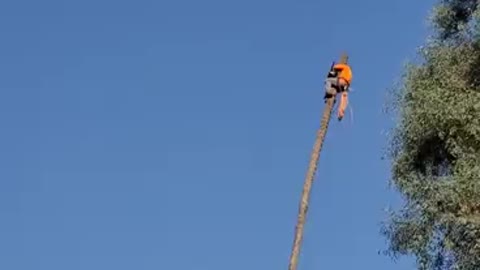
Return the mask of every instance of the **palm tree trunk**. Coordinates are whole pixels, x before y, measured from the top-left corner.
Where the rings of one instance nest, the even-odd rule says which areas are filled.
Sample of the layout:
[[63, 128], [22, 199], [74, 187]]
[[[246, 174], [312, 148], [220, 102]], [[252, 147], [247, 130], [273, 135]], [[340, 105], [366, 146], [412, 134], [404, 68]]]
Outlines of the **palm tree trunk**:
[[[311, 190], [317, 168], [321, 150], [328, 128], [336, 97], [336, 95], [327, 99], [326, 105], [324, 110], [320, 128], [317, 133], [317, 135], [305, 180], [300, 203], [297, 224], [295, 230], [295, 235], [289, 263], [289, 270], [297, 270], [300, 250], [303, 238], [304, 228]], [[345, 64], [348, 62], [348, 54], [343, 53], [339, 62]]]
[[295, 230], [295, 236], [289, 264], [289, 270], [295, 270], [297, 269], [299, 254], [303, 237], [304, 228], [311, 190], [317, 168], [318, 163], [325, 136], [327, 132], [332, 111], [333, 111], [335, 97], [332, 97], [327, 100], [323, 115], [321, 122], [321, 126], [317, 133], [316, 140], [313, 149], [308, 169], [306, 176], [302, 194], [300, 204], [297, 224]]

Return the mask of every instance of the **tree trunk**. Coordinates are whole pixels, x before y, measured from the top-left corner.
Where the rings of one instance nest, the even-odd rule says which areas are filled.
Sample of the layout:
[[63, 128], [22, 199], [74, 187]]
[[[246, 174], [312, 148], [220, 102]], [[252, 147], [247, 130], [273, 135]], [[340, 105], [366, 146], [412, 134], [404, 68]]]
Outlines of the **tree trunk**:
[[321, 126], [317, 133], [316, 140], [313, 149], [308, 169], [306, 176], [302, 194], [300, 204], [297, 224], [295, 230], [295, 236], [288, 270], [295, 270], [297, 269], [299, 254], [303, 238], [304, 227], [306, 219], [306, 217], [311, 190], [317, 168], [318, 163], [325, 136], [327, 132], [332, 111], [333, 111], [335, 97], [330, 97], [327, 101], [321, 122]]

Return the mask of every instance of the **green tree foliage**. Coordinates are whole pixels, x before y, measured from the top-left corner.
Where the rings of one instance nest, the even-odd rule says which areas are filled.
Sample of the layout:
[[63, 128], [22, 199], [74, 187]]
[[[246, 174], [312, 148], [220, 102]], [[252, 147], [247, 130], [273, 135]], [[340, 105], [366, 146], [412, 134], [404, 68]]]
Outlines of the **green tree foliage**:
[[415, 64], [409, 64], [406, 68], [401, 85], [396, 90], [396, 111], [398, 119], [390, 145], [390, 156], [392, 163], [392, 182], [403, 196], [405, 203], [402, 208], [393, 213], [383, 231], [390, 243], [389, 251], [391, 256], [406, 255], [413, 255], [417, 258], [418, 268], [423, 270], [440, 269], [449, 269], [476, 270], [480, 269], [480, 28], [478, 24], [480, 12], [477, 8], [480, 4], [477, 0], [442, 0], [433, 9], [432, 23], [434, 30], [432, 37], [418, 52], [422, 62]]

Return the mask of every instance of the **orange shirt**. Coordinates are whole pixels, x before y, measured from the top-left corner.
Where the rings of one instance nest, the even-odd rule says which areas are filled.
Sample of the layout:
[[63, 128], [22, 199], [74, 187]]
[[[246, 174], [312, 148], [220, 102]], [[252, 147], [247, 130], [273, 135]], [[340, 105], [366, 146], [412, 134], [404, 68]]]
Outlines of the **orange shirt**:
[[352, 71], [349, 65], [345, 64], [335, 64], [334, 67], [335, 70], [339, 70], [340, 72], [338, 76], [339, 78], [344, 80], [350, 85], [352, 78]]

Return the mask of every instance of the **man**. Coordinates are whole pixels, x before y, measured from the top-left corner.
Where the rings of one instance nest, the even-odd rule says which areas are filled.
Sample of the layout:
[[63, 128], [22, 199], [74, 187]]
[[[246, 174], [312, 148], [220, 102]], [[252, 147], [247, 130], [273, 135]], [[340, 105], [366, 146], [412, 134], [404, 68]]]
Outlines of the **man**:
[[341, 97], [338, 112], [338, 120], [342, 120], [345, 113], [346, 108], [348, 104], [348, 90], [351, 83], [352, 77], [352, 71], [350, 67], [346, 62], [346, 57], [342, 57], [341, 63], [333, 65], [329, 73], [328, 73], [325, 85], [325, 98], [329, 98], [337, 94], [337, 93], [341, 93]]

